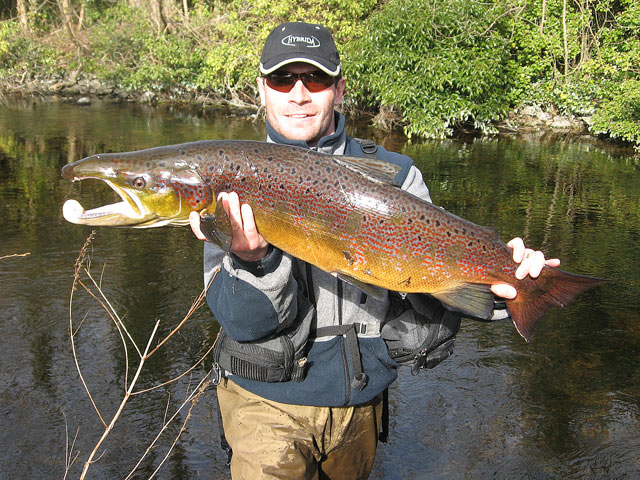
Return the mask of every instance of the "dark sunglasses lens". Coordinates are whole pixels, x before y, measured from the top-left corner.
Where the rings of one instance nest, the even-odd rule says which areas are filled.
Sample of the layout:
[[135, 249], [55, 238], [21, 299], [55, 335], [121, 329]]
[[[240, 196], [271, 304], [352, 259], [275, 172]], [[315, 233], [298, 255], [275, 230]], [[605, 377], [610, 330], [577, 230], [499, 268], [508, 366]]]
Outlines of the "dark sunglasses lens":
[[294, 84], [297, 79], [296, 76], [290, 73], [272, 73], [267, 75], [266, 76], [266, 80], [269, 87], [282, 92], [286, 92], [290, 91]]
[[299, 74], [295, 74], [287, 72], [276, 72], [266, 75], [266, 80], [269, 87], [276, 90], [287, 94], [293, 87], [298, 78], [302, 79], [304, 86], [311, 92], [316, 92], [321, 91], [333, 85], [334, 81], [334, 78], [321, 71], [317, 71]]
[[309, 91], [313, 92], [317, 92], [328, 88], [334, 84], [334, 78], [323, 72], [319, 71], [311, 72], [302, 77], [303, 82]]

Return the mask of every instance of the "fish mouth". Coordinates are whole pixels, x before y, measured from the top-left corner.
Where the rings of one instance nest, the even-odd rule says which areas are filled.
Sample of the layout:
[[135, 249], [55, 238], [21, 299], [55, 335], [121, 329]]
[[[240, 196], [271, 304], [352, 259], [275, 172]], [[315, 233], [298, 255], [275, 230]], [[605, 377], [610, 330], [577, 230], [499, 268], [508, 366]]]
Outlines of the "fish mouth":
[[152, 221], [156, 215], [149, 215], [140, 198], [125, 188], [120, 187], [108, 180], [104, 179], [100, 179], [109, 185], [120, 197], [122, 201], [87, 210], [75, 199], [68, 199], [63, 205], [62, 213], [64, 218], [71, 223], [84, 225], [97, 226], [123, 226], [142, 225]]

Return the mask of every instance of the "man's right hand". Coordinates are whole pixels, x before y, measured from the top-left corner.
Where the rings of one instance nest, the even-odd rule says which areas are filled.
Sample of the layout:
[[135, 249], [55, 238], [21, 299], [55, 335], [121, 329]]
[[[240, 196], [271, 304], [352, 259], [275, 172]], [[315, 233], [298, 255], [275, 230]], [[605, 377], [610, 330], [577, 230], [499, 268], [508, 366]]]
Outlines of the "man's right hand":
[[[267, 254], [268, 244], [257, 230], [253, 213], [250, 205], [246, 204], [241, 205], [238, 196], [235, 192], [223, 192], [218, 195], [217, 201], [221, 203], [230, 221], [232, 232], [232, 239], [230, 251], [241, 259], [245, 261], [251, 262], [260, 260]], [[200, 213], [192, 211], [189, 218], [191, 227], [193, 232], [198, 239], [206, 241], [206, 238], [200, 228]]]

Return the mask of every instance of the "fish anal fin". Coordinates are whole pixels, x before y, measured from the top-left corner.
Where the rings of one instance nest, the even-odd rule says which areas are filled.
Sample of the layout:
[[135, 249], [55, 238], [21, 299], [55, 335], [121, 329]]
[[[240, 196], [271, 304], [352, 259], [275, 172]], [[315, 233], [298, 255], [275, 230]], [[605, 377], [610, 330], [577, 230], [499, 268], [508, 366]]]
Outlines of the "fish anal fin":
[[386, 290], [376, 286], [369, 284], [350, 276], [343, 273], [337, 273], [336, 276], [341, 280], [360, 289], [369, 296], [381, 301], [385, 300], [385, 294]]
[[469, 316], [482, 319], [489, 319], [494, 308], [494, 301], [495, 297], [490, 289], [490, 285], [485, 284], [465, 283], [446, 290], [433, 293], [431, 295], [441, 301], [446, 308], [452, 310], [457, 311]]

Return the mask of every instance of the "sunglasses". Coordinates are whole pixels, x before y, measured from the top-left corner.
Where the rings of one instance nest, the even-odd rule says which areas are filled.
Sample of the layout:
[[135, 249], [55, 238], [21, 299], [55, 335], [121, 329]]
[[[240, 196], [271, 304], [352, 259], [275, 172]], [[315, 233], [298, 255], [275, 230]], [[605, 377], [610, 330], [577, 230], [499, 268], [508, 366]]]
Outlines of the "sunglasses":
[[318, 92], [326, 89], [335, 84], [336, 78], [331, 76], [324, 72], [319, 70], [301, 73], [298, 74], [284, 71], [278, 72], [278, 71], [265, 75], [266, 82], [269, 87], [283, 93], [287, 93], [291, 91], [298, 79], [301, 79], [305, 87], [312, 93]]

